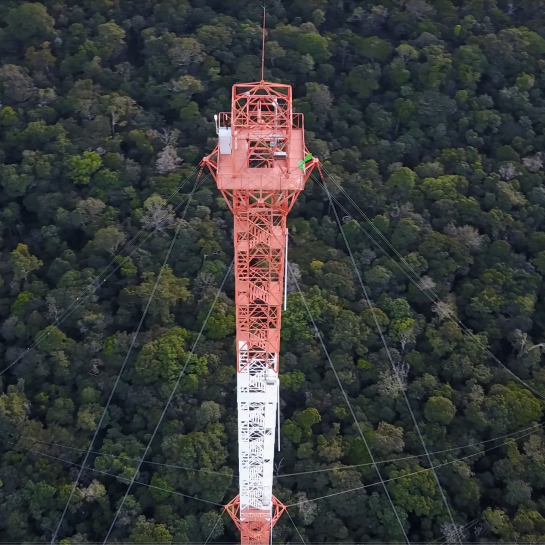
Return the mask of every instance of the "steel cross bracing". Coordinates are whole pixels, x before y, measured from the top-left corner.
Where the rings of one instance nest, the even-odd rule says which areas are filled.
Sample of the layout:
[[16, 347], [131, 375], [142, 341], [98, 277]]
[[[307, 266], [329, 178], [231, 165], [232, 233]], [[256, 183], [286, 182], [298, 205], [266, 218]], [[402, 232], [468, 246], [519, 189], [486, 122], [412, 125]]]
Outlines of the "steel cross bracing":
[[271, 530], [285, 508], [272, 494], [274, 449], [279, 383], [278, 379], [281, 319], [287, 227], [286, 217], [318, 160], [305, 162], [306, 151], [302, 114], [293, 114], [291, 86], [262, 82], [242, 84], [233, 86], [232, 111], [215, 117], [219, 143], [213, 153], [204, 159], [234, 216], [234, 242], [235, 264], [239, 470], [239, 494], [226, 508], [240, 530], [242, 543], [269, 543]]

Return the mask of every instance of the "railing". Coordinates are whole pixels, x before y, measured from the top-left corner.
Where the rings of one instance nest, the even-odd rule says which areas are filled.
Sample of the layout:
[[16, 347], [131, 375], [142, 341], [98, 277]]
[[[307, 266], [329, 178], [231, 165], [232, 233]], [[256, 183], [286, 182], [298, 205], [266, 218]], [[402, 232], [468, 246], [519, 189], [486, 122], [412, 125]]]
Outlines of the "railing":
[[220, 112], [219, 115], [218, 122], [218, 126], [224, 128], [230, 127], [231, 125], [231, 114], [228, 112]]
[[304, 123], [303, 114], [299, 113], [293, 113], [292, 116], [292, 128], [301, 129], [305, 128], [304, 127]]

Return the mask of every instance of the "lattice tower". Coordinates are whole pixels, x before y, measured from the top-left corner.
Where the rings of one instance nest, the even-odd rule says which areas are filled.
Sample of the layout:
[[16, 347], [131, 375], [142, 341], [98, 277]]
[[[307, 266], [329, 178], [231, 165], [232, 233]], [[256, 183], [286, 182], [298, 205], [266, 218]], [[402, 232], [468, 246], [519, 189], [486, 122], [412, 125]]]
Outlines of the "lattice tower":
[[272, 495], [275, 433], [279, 398], [279, 357], [282, 301], [287, 241], [286, 217], [318, 160], [310, 158], [304, 142], [303, 116], [293, 112], [291, 86], [263, 81], [233, 86], [231, 112], [216, 115], [216, 126], [219, 142], [213, 153], [204, 159], [234, 216], [234, 233], [236, 312], [238, 432], [239, 460], [239, 495], [225, 507], [241, 531], [241, 544], [268, 544], [273, 526], [286, 508]]

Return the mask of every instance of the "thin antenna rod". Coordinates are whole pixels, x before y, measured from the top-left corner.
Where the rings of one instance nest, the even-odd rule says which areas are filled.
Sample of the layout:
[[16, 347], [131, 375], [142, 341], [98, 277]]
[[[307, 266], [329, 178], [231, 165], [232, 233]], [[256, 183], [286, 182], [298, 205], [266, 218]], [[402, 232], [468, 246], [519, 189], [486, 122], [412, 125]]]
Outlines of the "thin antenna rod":
[[289, 234], [287, 231], [286, 235], [286, 239], [285, 254], [284, 258], [285, 262], [284, 279], [284, 311], [288, 310], [287, 309], [287, 292], [288, 270], [288, 240]]
[[277, 394], [277, 448], [279, 453], [281, 451], [281, 447], [280, 426], [280, 394], [279, 396], [280, 383], [278, 383]]
[[264, 4], [263, 9], [263, 28], [262, 33], [263, 31], [262, 42], [262, 61], [261, 80], [263, 83], [264, 79], [264, 75], [265, 55], [265, 42], [266, 20], [266, 7]]

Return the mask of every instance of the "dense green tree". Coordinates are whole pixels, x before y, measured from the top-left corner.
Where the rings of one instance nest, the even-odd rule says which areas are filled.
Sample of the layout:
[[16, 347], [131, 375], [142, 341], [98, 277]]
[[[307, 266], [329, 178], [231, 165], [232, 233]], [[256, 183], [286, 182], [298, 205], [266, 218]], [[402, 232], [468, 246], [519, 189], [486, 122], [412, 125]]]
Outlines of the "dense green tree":
[[131, 541], [145, 543], [172, 543], [173, 538], [164, 524], [157, 524], [152, 521], [148, 520], [143, 516], [139, 516], [136, 527], [130, 536]]
[[27, 245], [20, 243], [15, 250], [10, 253], [10, 259], [12, 264], [14, 275], [14, 279], [18, 281], [27, 279], [29, 274], [43, 265], [43, 262], [36, 257], [30, 254]]
[[443, 425], [449, 424], [455, 415], [456, 411], [455, 407], [449, 399], [442, 397], [431, 397], [427, 402], [424, 408], [426, 419], [432, 422], [436, 422]]
[[408, 512], [412, 512], [419, 516], [437, 516], [443, 511], [444, 507], [434, 478], [430, 471], [424, 471], [416, 465], [410, 468], [398, 470], [393, 470], [390, 475], [397, 479], [389, 485], [394, 499], [402, 508]]
[[170, 268], [166, 267], [159, 280], [153, 272], [143, 273], [143, 282], [137, 286], [130, 287], [123, 290], [121, 297], [127, 301], [137, 300], [142, 306], [148, 300], [153, 292], [154, 296], [150, 305], [149, 310], [150, 315], [160, 317], [163, 322], [168, 323], [172, 322], [172, 316], [170, 312], [171, 307], [175, 306], [178, 302], [187, 300], [190, 294], [187, 288], [188, 283], [187, 279], [182, 279], [175, 277]]
[[70, 172], [70, 176], [74, 182], [82, 185], [90, 183], [90, 176], [100, 168], [102, 161], [99, 155], [95, 152], [91, 152], [85, 151], [82, 157], [78, 156], [72, 157], [69, 162]]
[[198, 375], [206, 372], [206, 358], [200, 358], [187, 352], [185, 346], [186, 340], [188, 340], [189, 334], [186, 330], [176, 327], [171, 329], [164, 335], [157, 340], [146, 344], [143, 348], [136, 363], [136, 368], [139, 376], [146, 382], [150, 383], [155, 382], [160, 378], [170, 381], [174, 381], [178, 376], [189, 360], [189, 366], [187, 370], [187, 376]]
[[355, 94], [358, 98], [363, 99], [368, 98], [374, 90], [378, 89], [379, 86], [378, 79], [380, 75], [380, 66], [376, 64], [371, 65], [367, 64], [358, 66], [351, 70], [346, 80], [346, 83], [348, 90]]
[[54, 18], [49, 15], [46, 7], [41, 3], [22, 2], [20, 5], [10, 10], [7, 14], [5, 18], [8, 25], [7, 29], [11, 38], [13, 38], [23, 43], [29, 43], [29, 41], [35, 38], [48, 39], [53, 33], [55, 22]]

